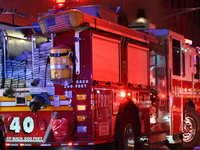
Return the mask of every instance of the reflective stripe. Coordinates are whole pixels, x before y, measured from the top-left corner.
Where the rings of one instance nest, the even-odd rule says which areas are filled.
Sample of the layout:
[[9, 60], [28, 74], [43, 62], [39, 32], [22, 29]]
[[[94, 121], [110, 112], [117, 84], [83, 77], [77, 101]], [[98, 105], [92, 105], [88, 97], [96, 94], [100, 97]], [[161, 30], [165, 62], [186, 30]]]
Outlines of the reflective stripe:
[[67, 56], [69, 54], [67, 53], [50, 53], [50, 57], [58, 57]]
[[41, 144], [41, 146], [52, 146], [52, 144]]
[[[0, 102], [0, 106], [2, 107], [11, 106], [15, 106], [19, 107], [20, 106], [15, 103], [17, 102]], [[59, 103], [60, 101], [60, 105], [69, 105], [69, 101], [67, 100], [60, 100]], [[50, 101], [51, 105], [54, 105], [54, 101]], [[27, 106], [27, 104], [23, 104], [25, 105], [19, 105], [22, 106]], [[27, 102], [28, 104], [30, 103], [28, 102]]]
[[[69, 105], [69, 101], [59, 101], [60, 105]], [[54, 101], [49, 102], [52, 104], [50, 105], [54, 105]]]
[[50, 69], [70, 69], [69, 65], [50, 65]]
[[[53, 146], [66, 146], [70, 145], [70, 147], [73, 146], [81, 146], [92, 145], [96, 145], [106, 143], [109, 141], [105, 140], [101, 140], [101, 141], [85, 142], [71, 142], [67, 143], [69, 142], [63, 143], [54, 143], [56, 144], [52, 143], [47, 143], [49, 144], [45, 143], [36, 143], [38, 144], [34, 143], [33, 144], [31, 143], [18, 143], [6, 142], [6, 143], [5, 145], [9, 147], [10, 146], [17, 146], [21, 147], [26, 146], [39, 146], [44, 147], [42, 146], [46, 147], [44, 146], [48, 147]], [[24, 146], [19, 146], [22, 145]]]
[[24, 144], [24, 146], [33, 146], [30, 144]]
[[0, 106], [16, 106], [16, 102], [0, 102]]
[[[4, 112], [7, 111], [12, 112], [17, 111], [18, 113], [20, 109], [20, 112], [25, 111], [30, 111], [30, 108], [28, 106], [24, 105], [20, 107], [15, 106], [17, 107], [10, 106], [12, 107], [1, 107], [0, 112]], [[55, 107], [53, 106], [49, 106], [45, 108], [40, 110], [41, 111], [71, 111], [74, 109], [72, 107], [66, 106]]]

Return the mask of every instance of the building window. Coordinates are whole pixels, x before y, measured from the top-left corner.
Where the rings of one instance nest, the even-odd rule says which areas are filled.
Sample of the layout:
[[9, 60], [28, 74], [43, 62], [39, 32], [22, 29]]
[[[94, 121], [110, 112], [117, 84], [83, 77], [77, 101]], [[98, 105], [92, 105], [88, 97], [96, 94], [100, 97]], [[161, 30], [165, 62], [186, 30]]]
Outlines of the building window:
[[184, 0], [183, 5], [184, 8], [188, 8], [186, 6], [186, 0]]
[[180, 11], [181, 7], [181, 0], [178, 0], [178, 7], [177, 5], [178, 11]]
[[[198, 17], [197, 20], [198, 26], [200, 26], [200, 18]], [[200, 10], [197, 10], [197, 16], [198, 16], [200, 16]], [[200, 1], [198, 1], [198, 6], [200, 6]]]
[[175, 1], [173, 0], [171, 0], [171, 6], [174, 7], [175, 3]]

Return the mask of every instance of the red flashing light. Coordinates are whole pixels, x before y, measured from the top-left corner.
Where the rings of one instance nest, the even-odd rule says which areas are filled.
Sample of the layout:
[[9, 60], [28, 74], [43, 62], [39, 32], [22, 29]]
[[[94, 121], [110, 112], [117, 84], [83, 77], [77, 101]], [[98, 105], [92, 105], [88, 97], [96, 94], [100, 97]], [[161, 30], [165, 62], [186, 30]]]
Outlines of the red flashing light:
[[68, 2], [67, 0], [57, 0], [53, 1], [56, 2], [54, 4], [56, 9], [58, 10], [63, 8]]
[[58, 12], [58, 10], [62, 10], [63, 8], [63, 10], [66, 8], [64, 8], [67, 4], [80, 2], [80, 0], [55, 0], [54, 3], [54, 7]]
[[73, 146], [73, 143], [71, 142], [66, 145], [70, 146]]
[[67, 2], [67, 0], [56, 0], [54, 1], [58, 4], [63, 4]]
[[120, 97], [126, 97], [126, 92], [124, 91], [120, 91]]
[[64, 4], [58, 4], [59, 8], [60, 7], [64, 6]]
[[162, 98], [165, 98], [165, 96], [166, 95], [162, 94]]
[[19, 146], [25, 146], [25, 144], [21, 143], [20, 142]]
[[5, 143], [6, 146], [10, 146], [12, 144], [8, 143]]

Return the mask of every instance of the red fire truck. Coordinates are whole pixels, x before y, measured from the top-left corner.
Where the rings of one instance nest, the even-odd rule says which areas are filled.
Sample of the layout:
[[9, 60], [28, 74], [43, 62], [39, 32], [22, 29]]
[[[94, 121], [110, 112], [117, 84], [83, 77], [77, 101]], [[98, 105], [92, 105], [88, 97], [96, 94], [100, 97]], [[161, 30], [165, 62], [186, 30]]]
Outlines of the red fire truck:
[[164, 144], [171, 148], [194, 149], [200, 137], [199, 103], [199, 48], [190, 47], [184, 36], [166, 29], [153, 29], [138, 31], [118, 24], [117, 15], [99, 6], [88, 6], [56, 12], [39, 18], [39, 28], [33, 27], [1, 27], [1, 34], [0, 67], [1, 71], [0, 108], [0, 121], [1, 137], [5, 137], [6, 147], [11, 150], [23, 147], [46, 148], [55, 150], [72, 149], [76, 150], [93, 149], [104, 144], [109, 144], [110, 149], [125, 150], [152, 148], [159, 143]]

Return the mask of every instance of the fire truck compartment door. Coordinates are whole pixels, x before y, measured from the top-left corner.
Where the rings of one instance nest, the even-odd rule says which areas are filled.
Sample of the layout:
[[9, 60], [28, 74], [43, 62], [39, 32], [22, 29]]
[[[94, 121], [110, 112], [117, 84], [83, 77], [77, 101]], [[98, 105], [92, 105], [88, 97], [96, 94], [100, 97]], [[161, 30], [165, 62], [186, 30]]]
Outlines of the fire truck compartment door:
[[93, 65], [93, 80], [105, 81], [112, 82], [119, 82], [119, 43], [120, 41], [118, 40], [106, 37], [95, 34], [93, 34], [92, 43], [92, 49], [93, 61], [92, 59]]
[[148, 85], [148, 49], [144, 47], [142, 47], [132, 44], [128, 44], [128, 81], [129, 83], [138, 84]]

